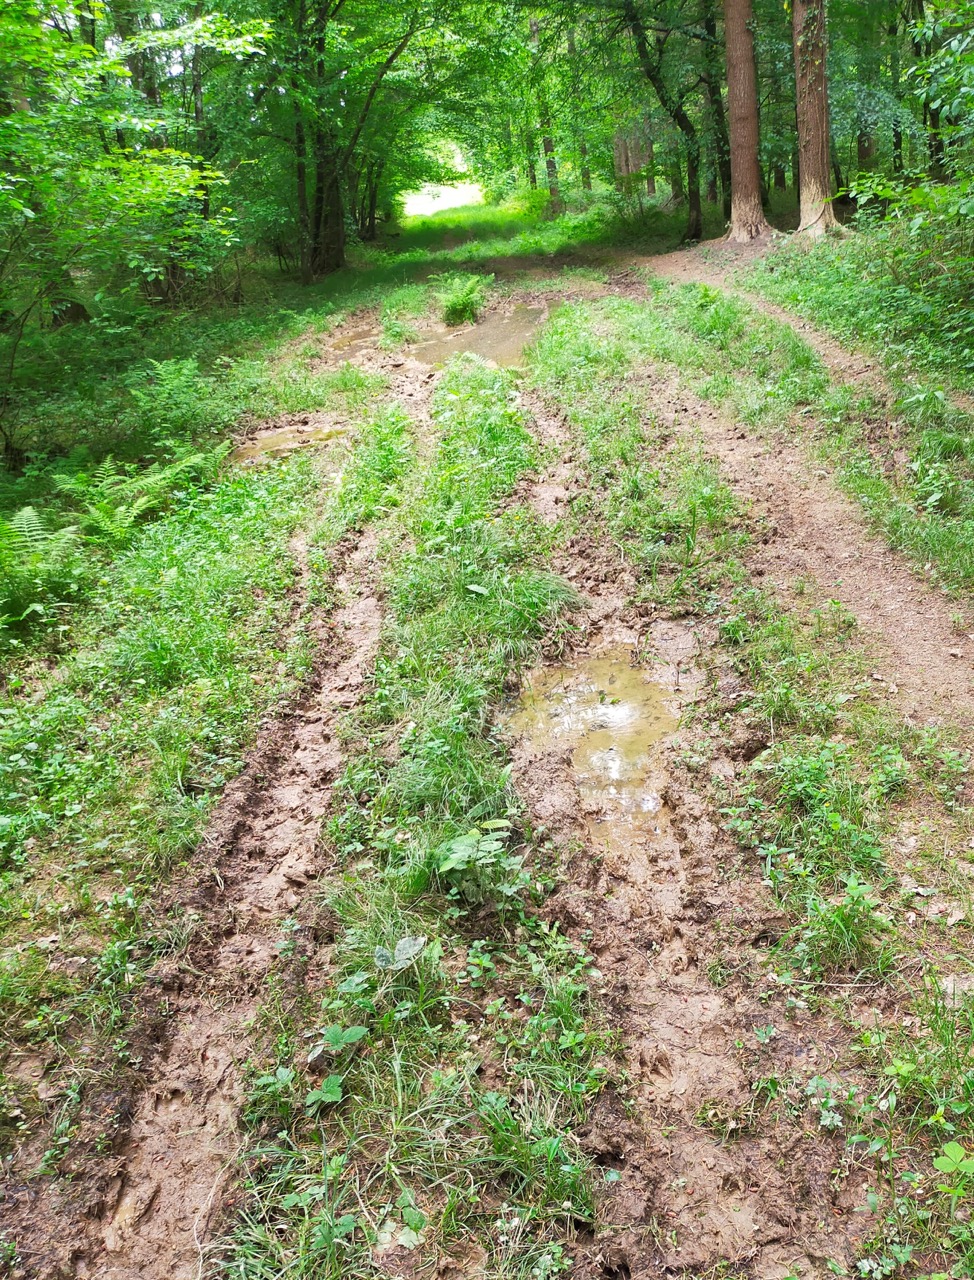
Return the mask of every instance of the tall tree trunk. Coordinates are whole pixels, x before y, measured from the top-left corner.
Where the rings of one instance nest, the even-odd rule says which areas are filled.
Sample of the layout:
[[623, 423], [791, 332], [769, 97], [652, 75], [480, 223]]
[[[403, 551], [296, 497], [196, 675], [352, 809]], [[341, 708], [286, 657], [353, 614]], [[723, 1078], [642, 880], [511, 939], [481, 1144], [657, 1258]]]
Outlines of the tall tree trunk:
[[752, 0], [724, 0], [725, 34], [727, 61], [728, 109], [730, 122], [731, 216], [728, 239], [740, 243], [748, 243], [769, 233], [771, 229], [763, 213], [759, 156], [759, 130], [757, 86], [752, 27]]
[[296, 187], [298, 218], [299, 260], [300, 279], [303, 284], [310, 284], [313, 280], [311, 223], [307, 184], [307, 155], [306, 134], [303, 120], [299, 110], [295, 113], [294, 132]]
[[652, 134], [647, 128], [646, 141], [646, 182], [647, 194], [651, 196], [655, 196], [657, 190], [656, 186], [655, 155], [654, 142]]
[[686, 196], [682, 168], [679, 158], [674, 158], [670, 164], [668, 174], [671, 190], [670, 203], [675, 206], [681, 205], [685, 202]]
[[683, 136], [686, 154], [687, 174], [688, 222], [683, 240], [699, 240], [702, 236], [703, 225], [700, 180], [700, 146], [697, 131], [684, 106], [683, 99], [670, 92], [661, 71], [661, 49], [658, 42], [655, 60], [650, 51], [645, 27], [637, 12], [633, 0], [624, 0], [623, 16], [633, 38], [641, 68], [652, 86], [663, 108], [671, 117]]
[[[199, 156], [205, 157], [206, 136], [202, 76], [202, 52], [200, 46], [195, 46], [193, 54], [191, 68], [196, 149]], [[208, 183], [203, 182], [200, 188], [201, 212], [203, 220], [208, 220], [210, 211], [210, 189]]]
[[873, 167], [876, 151], [875, 138], [870, 129], [864, 125], [857, 133], [857, 166], [860, 171], [868, 171]]
[[800, 167], [800, 213], [799, 232], [819, 237], [838, 225], [832, 205], [832, 187], [830, 177], [830, 136], [826, 60], [827, 45], [826, 40], [825, 0], [793, 0], [793, 43], [796, 79], [796, 94]]
[[[583, 189], [587, 191], [592, 191], [592, 180], [588, 149], [582, 129], [578, 124], [576, 115], [575, 135], [577, 142], [580, 178]], [[573, 30], [569, 30], [567, 37], [567, 51], [571, 65], [571, 74], [572, 94], [577, 114], [581, 114], [582, 102], [578, 77], [576, 73], [577, 59], [577, 52]]]
[[340, 269], [345, 263], [345, 229], [344, 204], [341, 174], [335, 164], [329, 162], [324, 182], [320, 221], [316, 225], [312, 257], [312, 271], [316, 277]]
[[[900, 100], [900, 55], [898, 22], [893, 22], [888, 28], [888, 35], [890, 42], [890, 69], [891, 91], [898, 113]], [[894, 173], [902, 173], [904, 167], [903, 148], [903, 133], [901, 119], [897, 113], [893, 118], [892, 133], [892, 164]]]
[[529, 184], [532, 189], [536, 189], [538, 184], [535, 154], [534, 138], [530, 128], [525, 130], [525, 148], [526, 168]]
[[628, 181], [628, 147], [624, 134], [621, 129], [617, 129], [613, 136], [613, 161], [614, 185], [617, 193], [623, 194], [627, 191]]
[[945, 175], [946, 152], [941, 123], [941, 108], [930, 105], [928, 109], [928, 118], [929, 124], [928, 139], [930, 162], [930, 177], [937, 181], [942, 181]]

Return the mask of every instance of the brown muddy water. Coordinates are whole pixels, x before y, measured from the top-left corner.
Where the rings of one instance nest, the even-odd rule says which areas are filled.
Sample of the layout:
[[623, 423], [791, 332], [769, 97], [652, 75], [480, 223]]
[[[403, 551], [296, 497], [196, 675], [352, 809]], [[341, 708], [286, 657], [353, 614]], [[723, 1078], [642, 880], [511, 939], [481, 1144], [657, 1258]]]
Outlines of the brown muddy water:
[[296, 424], [274, 431], [259, 433], [243, 442], [233, 453], [233, 460], [238, 461], [252, 461], [267, 455], [282, 456], [309, 445], [323, 443], [339, 438], [347, 434], [347, 429], [340, 427], [317, 427], [308, 425]]
[[510, 313], [493, 312], [475, 325], [452, 331], [444, 326], [436, 337], [410, 345], [410, 352], [424, 363], [433, 366], [443, 365], [459, 352], [475, 354], [501, 367], [513, 367], [521, 362], [524, 349], [533, 338], [546, 313], [545, 307], [518, 304]]
[[545, 667], [529, 677], [518, 706], [509, 719], [510, 728], [526, 739], [534, 750], [570, 749], [573, 774], [590, 834], [613, 852], [630, 854], [633, 841], [664, 837], [669, 823], [662, 798], [666, 780], [659, 747], [678, 728], [681, 696], [649, 672], [632, 667], [628, 647], [579, 660], [575, 665]]

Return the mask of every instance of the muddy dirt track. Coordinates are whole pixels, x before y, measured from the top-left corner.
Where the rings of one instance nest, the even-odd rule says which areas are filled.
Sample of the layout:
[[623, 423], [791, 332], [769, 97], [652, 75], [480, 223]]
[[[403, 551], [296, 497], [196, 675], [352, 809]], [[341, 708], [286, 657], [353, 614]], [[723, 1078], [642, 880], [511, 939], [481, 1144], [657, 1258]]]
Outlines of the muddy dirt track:
[[[556, 554], [554, 569], [578, 587], [585, 604], [581, 628], [566, 659], [532, 673], [521, 711], [508, 722], [516, 781], [533, 819], [561, 847], [567, 878], [544, 909], [568, 934], [586, 939], [603, 976], [601, 998], [608, 1023], [618, 1029], [632, 1093], [627, 1104], [607, 1090], [580, 1141], [597, 1165], [614, 1174], [597, 1237], [580, 1240], [575, 1275], [619, 1280], [708, 1271], [723, 1261], [758, 1280], [824, 1272], [825, 1259], [850, 1261], [871, 1220], [861, 1212], [865, 1175], [835, 1179], [836, 1145], [798, 1119], [765, 1133], [751, 1123], [753, 1062], [740, 1048], [768, 1013], [743, 982], [716, 986], [707, 972], [718, 940], [729, 967], [745, 970], [787, 927], [757, 872], [726, 874], [738, 855], [675, 757], [682, 740], [676, 723], [708, 686], [732, 679], [715, 658], [713, 629], [703, 621], [660, 618], [631, 604], [635, 583], [615, 549], [578, 536]], [[165, 1014], [163, 1035], [147, 1045], [143, 1090], [123, 1108], [113, 1151], [94, 1157], [74, 1181], [41, 1186], [12, 1176], [5, 1187], [4, 1227], [22, 1243], [16, 1277], [42, 1280], [186, 1280], [206, 1274], [206, 1247], [234, 1182], [250, 1025], [259, 1008], [283, 918], [296, 918], [307, 962], [314, 963], [316, 882], [330, 871], [320, 832], [343, 757], [337, 725], [366, 689], [383, 619], [374, 539], [367, 535], [343, 547], [335, 613], [316, 625], [320, 657], [304, 697], [267, 729], [246, 770], [227, 789], [192, 875], [171, 896], [201, 920], [188, 965], [155, 975]], [[957, 635], [953, 606], [867, 531], [859, 513], [795, 447], [769, 446], [680, 388], [675, 377], [646, 371], [653, 412], [673, 431], [700, 440], [766, 532], [747, 565], [764, 584], [784, 593], [802, 576], [813, 604], [837, 599], [853, 614], [890, 699], [915, 721], [974, 722], [971, 640]], [[438, 362], [474, 339], [437, 336], [405, 356], [380, 351], [373, 331], [348, 326], [328, 352], [389, 377], [393, 396], [422, 424]], [[552, 524], [585, 481], [572, 439], [552, 408], [527, 393], [523, 398], [551, 463], [514, 495]], [[759, 1067], [764, 1074], [814, 1076], [841, 1066], [848, 1049], [840, 1026], [806, 1012], [796, 1015]], [[507, 363], [557, 298], [532, 294], [529, 281], [491, 320]], [[336, 424], [309, 420], [265, 427], [271, 451], [326, 441]], [[825, 340], [812, 342], [838, 378], [882, 383], [879, 371]], [[698, 253], [640, 263], [673, 277], [722, 283], [722, 276]], [[755, 748], [743, 741], [720, 765], [731, 775]], [[628, 270], [604, 291], [638, 292], [640, 284]], [[260, 431], [244, 445], [250, 456], [260, 451]]]

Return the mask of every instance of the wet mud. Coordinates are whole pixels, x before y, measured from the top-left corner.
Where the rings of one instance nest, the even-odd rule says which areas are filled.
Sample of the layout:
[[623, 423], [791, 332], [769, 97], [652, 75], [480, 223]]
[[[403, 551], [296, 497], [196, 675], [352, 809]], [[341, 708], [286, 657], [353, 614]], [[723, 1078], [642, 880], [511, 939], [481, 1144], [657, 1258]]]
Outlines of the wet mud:
[[429, 365], [436, 367], [444, 365], [458, 353], [474, 354], [500, 367], [513, 367], [521, 364], [525, 349], [534, 337], [547, 312], [543, 306], [517, 304], [512, 309], [491, 311], [475, 324], [458, 329], [450, 329], [443, 325], [437, 326], [436, 336], [411, 344], [410, 351], [416, 358]]
[[570, 748], [572, 765], [590, 836], [601, 843], [614, 856], [626, 856], [636, 840], [660, 838], [668, 820], [661, 797], [666, 781], [656, 758], [655, 747], [678, 727], [681, 693], [630, 664], [628, 651], [616, 649], [573, 665], [545, 667], [529, 677], [518, 708], [510, 717], [509, 728], [538, 750]]
[[[758, 1280], [828, 1276], [828, 1261], [852, 1267], [857, 1245], [871, 1231], [862, 1172], [843, 1171], [837, 1140], [780, 1111], [764, 1113], [755, 1101], [758, 1080], [845, 1076], [850, 1055], [843, 1028], [805, 1010], [770, 1014], [759, 975], [766, 948], [788, 927], [755, 866], [745, 862], [679, 757], [695, 705], [718, 674], [710, 624], [654, 617], [651, 607], [631, 605], [635, 583], [617, 548], [574, 534], [555, 551], [552, 568], [574, 584], [586, 601], [572, 650], [526, 676], [520, 701], [502, 717], [512, 746], [513, 778], [535, 825], [559, 848], [565, 876], [545, 907], [553, 921], [593, 952], [602, 978], [601, 1015], [618, 1038], [629, 1089], [605, 1091], [578, 1140], [595, 1165], [613, 1174], [601, 1191], [598, 1236], [577, 1242], [576, 1280], [646, 1280], [726, 1269]], [[154, 975], [166, 1007], [144, 1066], [144, 1090], [129, 1101], [112, 1151], [60, 1191], [33, 1191], [14, 1207], [25, 1263], [17, 1277], [194, 1280], [234, 1177], [245, 1064], [283, 918], [300, 916], [318, 880], [331, 870], [318, 836], [344, 759], [337, 723], [364, 691], [382, 622], [373, 537], [346, 552], [335, 618], [318, 622], [319, 666], [303, 700], [265, 731], [244, 773], [228, 787], [192, 872], [171, 897], [204, 923], [188, 963]], [[654, 383], [657, 408], [675, 432], [691, 425], [769, 530], [750, 562], [753, 572], [784, 592], [799, 573], [853, 610], [915, 715], [974, 712], [974, 695], [965, 664], [949, 656], [949, 605], [915, 579], [892, 552], [866, 537], [858, 514], [788, 448], [768, 449], [664, 379]], [[448, 337], [446, 330], [403, 352], [383, 352], [375, 327], [350, 324], [336, 334], [321, 359], [379, 372], [422, 429], [437, 365], [463, 349], [515, 366], [547, 311], [525, 303]], [[580, 455], [563, 420], [527, 391], [521, 394], [552, 463], [514, 494], [550, 525], [562, 518], [585, 483]], [[302, 414], [245, 441], [248, 460], [333, 438], [334, 423]], [[754, 1036], [773, 1016], [778, 1026], [768, 1045]], [[729, 757], [718, 764], [730, 780], [739, 762]]]
[[579, 1140], [598, 1166], [614, 1171], [602, 1198], [599, 1237], [585, 1248], [574, 1274], [587, 1280], [614, 1275], [647, 1278], [727, 1266], [762, 1280], [819, 1275], [823, 1257], [848, 1263], [867, 1222], [850, 1211], [861, 1203], [862, 1177], [840, 1184], [830, 1177], [838, 1156], [832, 1141], [756, 1109], [753, 1084], [756, 1075], [805, 1076], [831, 1071], [844, 1052], [843, 1034], [820, 1019], [799, 1015], [777, 1037], [772, 1052], [761, 1050], [753, 1032], [770, 1018], [752, 983], [716, 988], [707, 973], [719, 938], [731, 966], [752, 970], [756, 948], [783, 931], [781, 914], [752, 870], [729, 879], [720, 871], [736, 854], [676, 762], [680, 719], [703, 693], [709, 637], [705, 626], [663, 619], [647, 623], [622, 603], [569, 661], [531, 672], [504, 725], [513, 738], [514, 778], [536, 824], [556, 841], [567, 864], [564, 880], [547, 907], [565, 931], [585, 940], [603, 977], [604, 1014], [620, 1039], [630, 1085], [628, 1102], [608, 1089]]
[[76, 1245], [71, 1275], [110, 1280], [196, 1280], [212, 1223], [219, 1217], [226, 1188], [236, 1176], [234, 1161], [241, 1141], [239, 1119], [244, 1093], [244, 1067], [251, 1050], [252, 1022], [266, 993], [266, 981], [276, 957], [282, 919], [298, 914], [304, 896], [327, 869], [318, 836], [344, 758], [338, 735], [339, 718], [361, 695], [378, 643], [382, 609], [373, 584], [374, 541], [366, 537], [351, 555], [335, 586], [342, 605], [321, 637], [325, 658], [305, 699], [281, 723], [247, 771], [228, 788], [201, 854], [206, 875], [183, 889], [185, 911], [204, 915], [216, 940], [197, 981], [172, 974], [171, 1013], [166, 1038], [114, 1162], [115, 1170]]
[[233, 452], [232, 459], [237, 462], [252, 463], [268, 457], [282, 457], [309, 446], [325, 444], [348, 437], [348, 425], [332, 422], [322, 423], [319, 415], [304, 415], [284, 425], [277, 423], [272, 429], [260, 430], [248, 436]]

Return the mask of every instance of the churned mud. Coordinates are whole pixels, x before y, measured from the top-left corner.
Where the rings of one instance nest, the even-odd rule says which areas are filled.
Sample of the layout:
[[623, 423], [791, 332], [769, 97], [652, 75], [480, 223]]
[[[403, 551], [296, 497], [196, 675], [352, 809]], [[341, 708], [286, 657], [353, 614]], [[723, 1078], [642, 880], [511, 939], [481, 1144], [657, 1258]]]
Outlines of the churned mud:
[[[871, 1230], [864, 1173], [843, 1163], [841, 1141], [810, 1125], [802, 1109], [762, 1110], [762, 1080], [848, 1079], [850, 1054], [842, 1027], [798, 1004], [770, 1028], [762, 957], [789, 927], [754, 866], [745, 861], [679, 759], [693, 737], [687, 725], [722, 674], [710, 622], [656, 617], [652, 606], [632, 604], [636, 583], [617, 548], [577, 530], [554, 552], [552, 568], [577, 588], [585, 603], [572, 649], [525, 676], [520, 697], [502, 716], [512, 746], [513, 778], [535, 824], [559, 848], [564, 874], [545, 911], [594, 954], [602, 978], [600, 1016], [617, 1036], [629, 1086], [606, 1090], [578, 1138], [604, 1174], [597, 1235], [577, 1242], [578, 1280], [639, 1280], [725, 1268], [761, 1280], [825, 1276], [827, 1261], [853, 1266], [857, 1245]], [[227, 789], [194, 865], [166, 897], [198, 922], [188, 958], [155, 973], [140, 1094], [120, 1102], [113, 1146], [90, 1160], [81, 1177], [17, 1186], [5, 1224], [21, 1248], [17, 1280], [195, 1280], [233, 1180], [253, 1031], [286, 919], [303, 932], [318, 880], [331, 869], [319, 835], [343, 761], [338, 723], [363, 694], [377, 648], [382, 615], [374, 535], [343, 548], [334, 615], [315, 623], [319, 659], [301, 701], [266, 729], [245, 771]], [[672, 431], [700, 439], [765, 533], [749, 554], [750, 572], [784, 594], [801, 578], [854, 613], [890, 697], [912, 717], [974, 721], [971, 641], [955, 632], [952, 605], [912, 574], [899, 557], [866, 532], [860, 513], [789, 444], [761, 442], [680, 387], [677, 378], [646, 370], [652, 412]], [[384, 350], [374, 323], [350, 321], [322, 344], [321, 366], [347, 362], [380, 375], [423, 432], [436, 367], [463, 350], [505, 366], [519, 364], [552, 300], [495, 305], [477, 325], [425, 335], [401, 352]], [[524, 389], [521, 404], [532, 416], [545, 463], [514, 494], [550, 526], [562, 520], [586, 484], [580, 449], [559, 415]], [[243, 462], [337, 440], [346, 426], [322, 415], [305, 413], [267, 424], [244, 441], [236, 456]], [[729, 781], [749, 756], [742, 746], [714, 766]], [[641, 287], [635, 273], [621, 273], [608, 289], [629, 294]]]
[[[680, 763], [708, 688], [724, 680], [711, 623], [655, 617], [651, 606], [633, 605], [633, 575], [616, 549], [578, 532], [555, 553], [553, 568], [577, 587], [586, 605], [571, 653], [526, 675], [518, 702], [502, 718], [512, 744], [513, 778], [536, 828], [560, 848], [564, 875], [545, 909], [593, 954], [602, 977], [601, 1016], [618, 1036], [629, 1085], [623, 1096], [606, 1089], [579, 1137], [584, 1150], [606, 1174], [595, 1238], [577, 1242], [575, 1276], [587, 1280], [649, 1280], [673, 1274], [717, 1274], [718, 1268], [764, 1280], [823, 1275], [826, 1261], [851, 1266], [859, 1243], [870, 1229], [864, 1173], [842, 1167], [841, 1143], [780, 1109], [767, 1113], [758, 1091], [762, 1080], [846, 1079], [850, 1057], [842, 1026], [798, 1007], [784, 1019], [779, 1003], [769, 1012], [762, 960], [789, 925], [763, 883], [760, 868], [746, 861]], [[524, 396], [550, 464], [515, 495], [549, 522], [562, 516], [586, 481], [572, 436], [559, 416], [530, 394]], [[744, 742], [714, 766], [729, 781], [754, 748]]]
[[194, 1280], [200, 1273], [203, 1246], [220, 1211], [239, 1145], [239, 1119], [254, 1018], [262, 1002], [284, 919], [294, 917], [326, 866], [318, 835], [343, 758], [337, 733], [339, 719], [360, 696], [378, 644], [381, 610], [374, 584], [374, 543], [367, 537], [350, 550], [335, 586], [341, 604], [330, 621], [317, 624], [320, 655], [314, 678], [302, 701], [266, 731], [246, 770], [228, 786], [193, 868], [171, 891], [168, 899], [198, 923], [187, 959], [151, 976], [159, 1001], [156, 1045], [146, 1044], [144, 1089], [131, 1103], [128, 1124], [119, 1127], [111, 1153], [89, 1163], [82, 1181], [26, 1191], [16, 1235], [23, 1266], [12, 1274], [32, 1278], [90, 1277], [104, 1280]]
[[581, 1137], [583, 1147], [614, 1179], [606, 1183], [598, 1237], [586, 1247], [575, 1275], [590, 1277], [653, 1277], [726, 1265], [759, 1278], [818, 1274], [822, 1258], [849, 1261], [867, 1222], [852, 1210], [862, 1202], [862, 1177], [833, 1181], [837, 1152], [831, 1141], [781, 1119], [765, 1121], [757, 1106], [753, 1082], [758, 1075], [828, 1074], [844, 1053], [842, 1033], [821, 1019], [798, 1015], [765, 1051], [754, 1034], [769, 1018], [751, 985], [717, 987], [707, 974], [720, 938], [724, 963], [745, 968], [784, 927], [779, 911], [753, 872], [729, 878], [720, 870], [736, 856], [702, 800], [689, 789], [674, 759], [678, 719], [702, 695], [709, 638], [705, 626], [663, 619], [647, 624], [623, 604], [567, 663], [532, 672], [506, 725], [514, 741], [515, 778], [535, 822], [557, 841], [569, 866], [547, 909], [571, 935], [584, 936], [602, 974], [605, 1017], [620, 1037], [630, 1085], [628, 1103], [607, 1091]]
[[278, 945], [282, 920], [297, 911], [305, 893], [325, 869], [318, 835], [343, 758], [337, 735], [339, 718], [360, 696], [378, 644], [381, 610], [372, 580], [373, 542], [367, 538], [356, 549], [335, 585], [342, 603], [329, 630], [339, 656], [320, 669], [313, 689], [281, 727], [271, 758], [262, 760], [260, 774], [250, 769], [230, 787], [212, 826], [205, 851], [224, 907], [220, 939], [200, 990], [176, 994], [168, 1040], [139, 1103], [91, 1243], [92, 1256], [75, 1273], [115, 1280], [158, 1277], [185, 1280], [196, 1276], [211, 1217], [217, 1213], [239, 1144], [238, 1118], [243, 1094], [242, 1070], [248, 1055], [251, 1028]]

